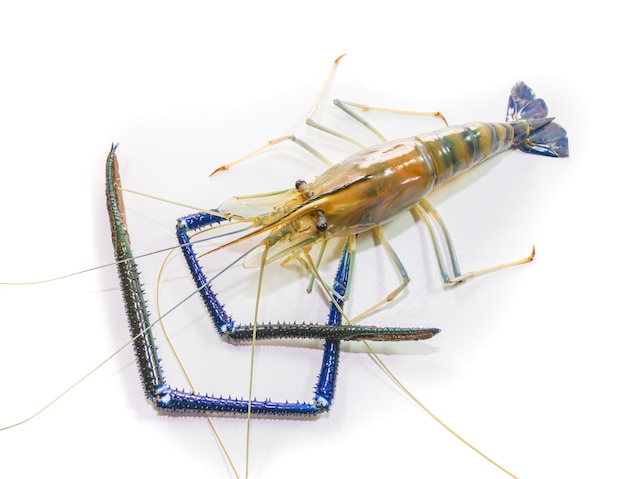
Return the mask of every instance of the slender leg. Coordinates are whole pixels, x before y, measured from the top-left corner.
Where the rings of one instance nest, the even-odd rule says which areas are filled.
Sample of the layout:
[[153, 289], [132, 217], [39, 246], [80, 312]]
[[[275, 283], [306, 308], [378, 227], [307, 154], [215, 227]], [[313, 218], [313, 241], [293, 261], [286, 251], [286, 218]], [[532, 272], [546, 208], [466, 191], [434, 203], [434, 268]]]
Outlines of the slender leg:
[[[333, 104], [375, 136], [377, 140], [382, 142], [386, 141], [385, 136], [354, 110], [369, 111], [380, 111], [394, 114], [420, 116], [428, 116], [440, 118], [447, 125], [447, 121], [440, 112], [424, 112], [384, 107], [377, 107], [355, 102], [345, 101], [334, 99]], [[335, 60], [331, 71], [311, 111], [305, 121], [308, 126], [349, 143], [359, 149], [365, 149], [366, 145], [352, 137], [320, 123], [315, 119], [323, 101], [326, 97], [339, 64], [344, 55]], [[212, 174], [224, 171], [255, 156], [266, 149], [286, 141], [292, 142], [305, 150], [327, 167], [332, 166], [331, 162], [322, 154], [302, 139], [293, 135], [288, 135], [275, 139], [232, 162], [217, 168]]]
[[[344, 101], [335, 98], [333, 104], [370, 132], [381, 142], [387, 141], [385, 136], [381, 133], [370, 123], [361, 116], [356, 113], [353, 109], [359, 109], [363, 111], [379, 111], [396, 114], [419, 116], [428, 116], [440, 118], [447, 126], [448, 122], [440, 112], [424, 112], [384, 107], [377, 107], [354, 102]], [[314, 117], [317, 115], [321, 104], [327, 94], [339, 64], [344, 55], [342, 55], [335, 60], [333, 67], [312, 110], [306, 119], [306, 124], [311, 127], [347, 142], [355, 146], [360, 149], [367, 147], [353, 138], [346, 135], [338, 131], [325, 126], [316, 121]]]
[[[461, 272], [452, 239], [442, 218], [437, 211], [428, 200], [424, 199], [415, 205], [411, 210], [415, 218], [423, 221], [429, 233], [435, 252], [442, 279], [445, 285], [452, 286], [460, 284], [472, 278], [511, 267], [527, 263], [534, 259], [535, 249], [533, 248], [529, 256], [509, 262], [476, 270], [466, 273]], [[447, 252], [447, 261], [442, 250], [442, 249]], [[444, 248], [439, 244], [443, 238]], [[452, 271], [448, 270], [447, 264], [450, 264]], [[439, 233], [436, 230], [438, 227]]]
[[[378, 111], [396, 114], [419, 116], [430, 116], [440, 118], [447, 126], [448, 124], [444, 116], [439, 112], [423, 112], [383, 107], [376, 107], [354, 102], [346, 101], [335, 99], [333, 104], [366, 129], [376, 137], [381, 142], [387, 141], [386, 137], [369, 122], [360, 115], [356, 113], [355, 109], [360, 109], [364, 111]], [[316, 107], [306, 120], [307, 125], [318, 130], [347, 142], [355, 146], [360, 149], [367, 147], [360, 142], [336, 130], [323, 125], [316, 121], [312, 116], [317, 112], [318, 108]]]
[[447, 126], [449, 125], [442, 113], [438, 111], [422, 111], [408, 110], [386, 107], [373, 106], [355, 102], [347, 101], [343, 101], [339, 99], [335, 99], [333, 102], [337, 107], [341, 109], [371, 131], [378, 136], [380, 134], [364, 120], [353, 111], [352, 108], [359, 109], [363, 111], [376, 111], [402, 115], [431, 117], [438, 118]]
[[392, 264], [403, 280], [398, 286], [381, 300], [352, 318], [351, 319], [351, 324], [359, 321], [382, 307], [392, 301], [407, 287], [411, 280], [405, 268], [397, 254], [386, 238], [381, 227], [377, 227], [373, 229], [374, 237], [382, 244]]
[[[421, 112], [382, 107], [376, 107], [363, 104], [335, 99], [333, 104], [369, 131], [380, 141], [386, 141], [385, 137], [372, 125], [354, 110], [359, 109], [363, 111], [381, 111], [395, 114], [439, 117], [447, 126], [447, 122], [440, 112]], [[315, 118], [323, 101], [326, 97], [335, 73], [340, 61], [343, 55], [335, 60], [333, 67], [311, 111], [306, 119], [306, 125], [349, 143], [359, 149], [365, 149], [366, 145], [351, 137], [319, 123]], [[326, 167], [333, 166], [331, 162], [322, 154], [302, 139], [293, 135], [286, 135], [272, 140], [231, 163], [221, 166], [214, 171], [212, 175], [226, 170], [255, 156], [266, 149], [287, 141], [291, 142], [302, 148], [322, 163]]]
[[265, 150], [281, 143], [289, 141], [300, 147], [322, 163], [326, 167], [332, 166], [332, 163], [323, 155], [305, 141], [293, 135], [289, 135], [271, 140], [267, 143], [234, 161], [219, 167], [211, 173], [211, 176], [215, 174], [229, 169], [236, 165], [248, 160]]
[[[238, 159], [234, 161], [219, 167], [210, 174], [213, 175], [219, 172], [227, 170], [255, 156], [266, 149], [287, 141], [290, 141], [302, 148], [316, 158], [326, 167], [330, 167], [333, 163], [329, 161], [326, 157], [303, 140], [293, 135], [288, 135], [271, 140], [267, 143]], [[366, 148], [365, 146], [352, 138], [337, 131], [328, 128], [317, 123], [313, 118], [319, 109], [321, 103], [325, 97], [333, 78], [338, 65], [343, 55], [335, 60], [333, 67], [320, 93], [312, 110], [306, 120], [306, 124], [319, 130], [348, 142], [360, 149]]]

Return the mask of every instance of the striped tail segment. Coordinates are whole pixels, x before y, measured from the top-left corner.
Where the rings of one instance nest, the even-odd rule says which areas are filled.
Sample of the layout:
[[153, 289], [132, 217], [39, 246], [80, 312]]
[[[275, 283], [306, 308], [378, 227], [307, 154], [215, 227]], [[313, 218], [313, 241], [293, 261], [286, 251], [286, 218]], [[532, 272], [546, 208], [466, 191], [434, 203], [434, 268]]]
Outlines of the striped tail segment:
[[566, 130], [546, 115], [548, 111], [544, 100], [536, 98], [534, 93], [524, 82], [518, 82], [513, 86], [509, 100], [506, 123], [491, 123], [475, 122], [445, 128], [431, 133], [421, 134], [415, 138], [423, 155], [431, 160], [439, 184], [469, 169], [473, 166], [508, 149], [519, 149], [528, 153], [554, 157], [568, 156], [568, 139]]
[[525, 138], [529, 132], [529, 125], [525, 120], [509, 123], [496, 123], [474, 122], [449, 127], [433, 132], [419, 135], [416, 139], [427, 149], [426, 156], [430, 158], [436, 174], [437, 184], [441, 184], [453, 177], [468, 170], [475, 165], [504, 151], [517, 146], [518, 138]]

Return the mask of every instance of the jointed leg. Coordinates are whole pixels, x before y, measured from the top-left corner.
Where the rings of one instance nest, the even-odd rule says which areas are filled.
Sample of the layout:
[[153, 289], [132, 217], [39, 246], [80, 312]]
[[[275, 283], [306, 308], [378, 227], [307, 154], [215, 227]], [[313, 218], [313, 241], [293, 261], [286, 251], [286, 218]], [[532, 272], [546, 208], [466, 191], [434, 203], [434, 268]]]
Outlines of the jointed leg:
[[267, 143], [234, 161], [219, 167], [211, 173], [211, 176], [215, 174], [229, 169], [238, 164], [248, 160], [263, 151], [274, 146], [287, 141], [290, 141], [302, 148], [327, 167], [332, 166], [332, 163], [323, 155], [305, 141], [293, 135], [289, 135], [271, 140]]
[[359, 321], [395, 299], [408, 285], [411, 280], [405, 268], [397, 254], [386, 238], [381, 227], [376, 227], [372, 230], [376, 239], [384, 248], [396, 271], [400, 274], [402, 281], [400, 285], [398, 286], [384, 298], [378, 302], [357, 315], [351, 319], [351, 324]]
[[[440, 112], [423, 112], [384, 107], [379, 107], [353, 102], [336, 99], [332, 103], [371, 133], [381, 142], [387, 141], [385, 136], [354, 110], [369, 111], [377, 111], [395, 114], [418, 116], [428, 116], [440, 118], [447, 125], [447, 121]], [[323, 101], [326, 97], [340, 61], [346, 55], [342, 55], [335, 60], [333, 67], [311, 111], [306, 119], [306, 124], [311, 127], [349, 143], [359, 149], [363, 149], [367, 146], [348, 135], [319, 123], [315, 118]], [[290, 141], [302, 148], [327, 167], [332, 166], [331, 162], [322, 154], [302, 139], [293, 135], [286, 135], [272, 140], [240, 158], [216, 169], [211, 175], [224, 171], [255, 156], [265, 150], [286, 141]]]
[[[423, 199], [410, 210], [416, 218], [422, 220], [428, 230], [435, 252], [442, 279], [445, 285], [451, 286], [460, 284], [472, 278], [489, 273], [511, 267], [527, 263], [533, 260], [535, 252], [534, 246], [529, 256], [509, 262], [465, 273], [461, 273], [459, 264], [451, 237], [445, 224], [442, 218], [437, 211], [428, 200]], [[453, 271], [449, 271], [447, 264], [449, 264]], [[443, 240], [444, 245], [443, 249], [440, 244]], [[444, 250], [447, 254], [447, 260], [444, 256]]]
[[[440, 112], [424, 112], [383, 107], [377, 107], [359, 103], [334, 99], [333, 104], [370, 132], [381, 142], [387, 141], [385, 136], [381, 133], [370, 123], [354, 111], [359, 108], [362, 111], [377, 111], [396, 114], [418, 116], [427, 116], [439, 118], [448, 126], [448, 122]], [[325, 99], [340, 61], [345, 54], [335, 60], [330, 74], [312, 110], [306, 119], [306, 124], [316, 129], [347, 142], [352, 144], [360, 149], [364, 149], [365, 145], [354, 139], [336, 130], [332, 129], [317, 122], [314, 117], [316, 116], [320, 108], [321, 103]]]

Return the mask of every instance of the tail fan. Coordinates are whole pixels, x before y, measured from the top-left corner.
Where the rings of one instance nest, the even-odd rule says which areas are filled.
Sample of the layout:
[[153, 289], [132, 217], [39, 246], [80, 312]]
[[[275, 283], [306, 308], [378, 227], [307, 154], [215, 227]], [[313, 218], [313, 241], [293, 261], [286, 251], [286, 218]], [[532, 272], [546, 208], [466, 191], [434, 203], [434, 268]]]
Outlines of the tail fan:
[[544, 99], [536, 98], [533, 90], [524, 83], [520, 81], [513, 86], [509, 99], [507, 113], [507, 121], [526, 120], [531, 123], [531, 133], [525, 140], [520, 143], [519, 148], [524, 152], [554, 157], [564, 157], [569, 155], [567, 132], [563, 127], [547, 118], [548, 109]]

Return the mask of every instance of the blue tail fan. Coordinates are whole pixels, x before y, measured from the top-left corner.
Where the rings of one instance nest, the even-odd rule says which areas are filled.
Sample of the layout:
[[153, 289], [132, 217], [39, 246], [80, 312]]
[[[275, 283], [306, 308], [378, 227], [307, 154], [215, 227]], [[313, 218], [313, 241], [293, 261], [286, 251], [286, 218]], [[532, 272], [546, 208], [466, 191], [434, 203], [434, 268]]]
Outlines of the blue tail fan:
[[[531, 134], [519, 144], [519, 149], [528, 153], [554, 157], [564, 157], [569, 155], [567, 132], [563, 127], [547, 118], [548, 109], [544, 100], [536, 97], [532, 89], [520, 80], [513, 87], [509, 98], [506, 121], [526, 120], [531, 123]], [[550, 121], [538, 121], [546, 118]], [[533, 128], [533, 123], [538, 126]]]

